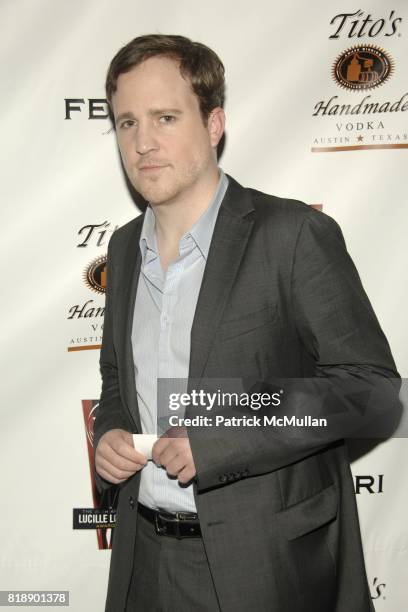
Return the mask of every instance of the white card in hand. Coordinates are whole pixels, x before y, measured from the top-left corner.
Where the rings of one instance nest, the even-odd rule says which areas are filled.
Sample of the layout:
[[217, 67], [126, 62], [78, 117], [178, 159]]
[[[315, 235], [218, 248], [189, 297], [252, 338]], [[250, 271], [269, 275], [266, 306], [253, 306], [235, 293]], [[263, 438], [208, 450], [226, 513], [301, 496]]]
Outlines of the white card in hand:
[[133, 434], [133, 439], [134, 445], [136, 450], [146, 456], [148, 460], [152, 460], [152, 448], [157, 439], [157, 435], [153, 434]]

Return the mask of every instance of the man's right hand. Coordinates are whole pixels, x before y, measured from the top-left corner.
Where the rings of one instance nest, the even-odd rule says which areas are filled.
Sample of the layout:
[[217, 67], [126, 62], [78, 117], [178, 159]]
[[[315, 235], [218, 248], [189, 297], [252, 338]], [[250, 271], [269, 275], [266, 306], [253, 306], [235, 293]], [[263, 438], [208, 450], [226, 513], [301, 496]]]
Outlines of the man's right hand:
[[133, 437], [130, 432], [120, 429], [113, 429], [108, 431], [100, 438], [95, 455], [95, 465], [97, 473], [106, 480], [114, 484], [118, 484], [125, 481], [136, 472], [142, 469], [147, 463], [147, 457], [134, 449]]

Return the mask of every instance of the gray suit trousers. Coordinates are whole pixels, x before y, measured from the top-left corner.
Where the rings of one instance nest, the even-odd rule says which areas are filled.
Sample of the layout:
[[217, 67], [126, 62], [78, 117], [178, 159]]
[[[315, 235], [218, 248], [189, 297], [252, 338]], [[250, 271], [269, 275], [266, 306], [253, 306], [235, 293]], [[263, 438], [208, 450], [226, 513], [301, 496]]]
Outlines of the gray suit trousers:
[[154, 526], [139, 515], [138, 519], [134, 561], [131, 582], [127, 599], [126, 612], [192, 612], [219, 612], [220, 610], [212, 579], [202, 538], [190, 538], [178, 539], [156, 534]]

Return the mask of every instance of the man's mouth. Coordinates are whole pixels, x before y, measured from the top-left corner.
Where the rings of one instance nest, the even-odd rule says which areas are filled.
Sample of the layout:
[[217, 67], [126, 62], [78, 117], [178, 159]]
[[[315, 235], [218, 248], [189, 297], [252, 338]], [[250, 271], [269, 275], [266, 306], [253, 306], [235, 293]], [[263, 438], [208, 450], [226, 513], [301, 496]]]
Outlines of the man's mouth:
[[144, 172], [153, 172], [158, 171], [166, 167], [166, 165], [155, 164], [153, 163], [151, 164], [146, 164], [139, 166], [139, 171]]

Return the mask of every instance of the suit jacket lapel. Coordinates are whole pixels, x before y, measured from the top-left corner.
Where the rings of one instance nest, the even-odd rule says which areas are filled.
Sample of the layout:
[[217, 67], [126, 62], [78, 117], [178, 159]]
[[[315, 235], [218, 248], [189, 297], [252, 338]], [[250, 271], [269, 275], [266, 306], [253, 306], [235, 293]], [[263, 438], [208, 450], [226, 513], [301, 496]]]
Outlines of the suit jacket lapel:
[[191, 332], [191, 342], [189, 378], [196, 379], [201, 377], [208, 359], [211, 347], [229, 295], [239, 269], [253, 225], [253, 216], [250, 212], [254, 210], [249, 192], [243, 188], [233, 178], [229, 177], [229, 185], [217, 218], [207, 260], [197, 304]]
[[142, 430], [136, 392], [132, 342], [132, 331], [136, 294], [141, 266], [141, 255], [139, 245], [140, 235], [143, 223], [143, 214], [138, 223], [134, 232], [132, 233], [127, 246], [123, 274], [123, 283], [120, 285], [125, 288], [122, 295], [117, 298], [120, 302], [119, 315], [119, 328], [123, 334], [121, 342], [124, 347], [126, 399], [128, 410], [139, 434]]

